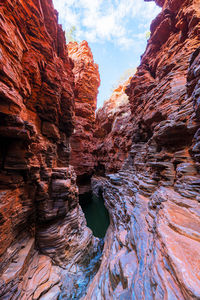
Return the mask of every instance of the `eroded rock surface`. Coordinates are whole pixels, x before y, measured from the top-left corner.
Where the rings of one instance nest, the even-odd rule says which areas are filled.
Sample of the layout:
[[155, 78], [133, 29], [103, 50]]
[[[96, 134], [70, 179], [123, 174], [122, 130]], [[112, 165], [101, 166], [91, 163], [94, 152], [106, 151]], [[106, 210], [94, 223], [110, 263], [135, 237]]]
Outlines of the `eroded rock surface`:
[[51, 1], [17, 1], [9, 0], [0, 4], [0, 25], [1, 29], [0, 42], [0, 186], [0, 299], [56, 299], [60, 290], [57, 284], [59, 280], [56, 269], [51, 265], [54, 264], [64, 267], [79, 261], [81, 257], [87, 255], [90, 248], [98, 242], [93, 236], [91, 230], [86, 227], [86, 222], [78, 201], [78, 189], [76, 183], [76, 175], [69, 163], [70, 148], [69, 139], [74, 129], [74, 96], [75, 86], [72, 60], [69, 58], [64, 33], [61, 27], [57, 22], [57, 13], [54, 9]]
[[102, 108], [98, 109], [96, 116], [96, 123], [95, 138], [97, 138], [95, 153], [97, 157], [98, 165], [97, 163], [96, 173], [102, 174], [106, 172], [115, 172], [119, 170], [122, 166], [125, 160], [128, 156], [132, 142], [132, 117], [128, 97], [125, 92], [125, 88], [130, 83], [128, 79], [125, 83], [114, 90], [111, 96], [104, 104]]
[[[94, 112], [99, 81], [98, 71], [87, 43], [69, 45], [69, 57], [63, 31], [57, 23], [57, 15], [50, 0], [19, 1], [9, 0], [1, 3], [0, 14], [0, 162], [0, 299], [36, 299], [79, 298], [83, 296], [87, 299], [200, 299], [200, 178], [199, 174], [200, 152], [200, 17], [199, 0], [155, 0], [164, 9], [151, 24], [151, 36], [137, 72], [126, 88], [127, 99], [124, 86], [119, 87], [98, 113], [96, 124]], [[69, 164], [71, 160], [80, 179], [89, 179], [96, 167], [97, 175], [107, 173], [104, 177], [93, 176], [92, 183], [94, 192], [102, 194], [110, 214], [110, 226], [106, 235], [101, 266], [101, 245], [87, 226], [83, 213], [78, 203], [78, 191], [75, 172]], [[72, 134], [72, 155], [70, 159], [70, 138]], [[86, 286], [91, 279], [90, 285], [86, 294]]]
[[74, 63], [73, 71], [75, 79], [75, 129], [70, 140], [72, 149], [69, 163], [73, 165], [78, 178], [77, 182], [79, 186], [79, 193], [81, 194], [90, 191], [90, 177], [94, 172], [96, 164], [96, 159], [94, 155], [94, 150], [96, 147], [96, 142], [94, 138], [95, 124], [95, 113], [97, 100], [98, 88], [100, 84], [100, 78], [98, 69], [98, 65], [94, 63], [93, 56], [87, 42], [85, 40], [79, 44], [70, 42], [68, 46], [69, 55]]
[[100, 189], [103, 193], [105, 201], [110, 213], [112, 222], [107, 232], [101, 267], [94, 280], [91, 284], [88, 291], [86, 299], [121, 299], [168, 299], [199, 299], [200, 294], [199, 285], [199, 252], [200, 248], [199, 239], [199, 214], [200, 204], [193, 198], [186, 198], [181, 195], [171, 187], [159, 187], [155, 186], [154, 191], [147, 191], [138, 186], [138, 178], [134, 171], [122, 171], [105, 178], [96, 178]]
[[[200, 241], [199, 237], [200, 229], [200, 211], [199, 136], [200, 132], [199, 105], [199, 90], [200, 74], [199, 70], [200, 58], [200, 10], [199, 1], [182, 1], [166, 0], [156, 2], [163, 7], [162, 11], [152, 23], [151, 28], [151, 36], [148, 42], [147, 48], [142, 58], [141, 63], [126, 90], [128, 95], [132, 114], [132, 142], [131, 149], [122, 168], [118, 173], [108, 174], [104, 177], [93, 177], [92, 182], [95, 193], [102, 193], [111, 218], [111, 224], [106, 236], [102, 262], [100, 269], [89, 288], [86, 299], [200, 299]], [[115, 147], [111, 146], [111, 150], [105, 147], [105, 157], [110, 155], [111, 151], [115, 152]], [[111, 144], [115, 136], [108, 136]]]

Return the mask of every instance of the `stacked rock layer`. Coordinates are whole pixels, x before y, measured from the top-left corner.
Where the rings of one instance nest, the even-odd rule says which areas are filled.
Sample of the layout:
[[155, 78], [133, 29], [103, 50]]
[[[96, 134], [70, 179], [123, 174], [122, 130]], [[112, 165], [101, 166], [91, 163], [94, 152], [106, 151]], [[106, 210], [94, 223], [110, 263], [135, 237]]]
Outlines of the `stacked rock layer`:
[[96, 147], [96, 142], [94, 137], [95, 125], [95, 114], [97, 98], [98, 88], [100, 84], [100, 79], [98, 69], [98, 65], [94, 63], [93, 56], [91, 51], [86, 41], [84, 41], [79, 44], [70, 42], [68, 45], [69, 56], [72, 60], [74, 64], [73, 72], [75, 83], [75, 129], [70, 140], [71, 147], [72, 149], [70, 159], [70, 164], [74, 166], [75, 171], [77, 175], [77, 182], [79, 186], [79, 193], [82, 194], [90, 190], [90, 179], [95, 170], [96, 164], [96, 159], [94, 155], [94, 151]]
[[[92, 182], [94, 192], [103, 194], [111, 219], [111, 224], [106, 237], [102, 263], [99, 271], [90, 286], [86, 299], [200, 299], [200, 197], [200, 146], [200, 117], [199, 113], [200, 105], [200, 10], [199, 1], [193, 0], [166, 0], [156, 2], [163, 7], [161, 12], [151, 24], [151, 35], [145, 52], [141, 59], [141, 63], [126, 89], [132, 114], [132, 140], [131, 149], [123, 166], [118, 173], [106, 175], [106, 177], [93, 177]], [[105, 156], [116, 152], [113, 145], [109, 150], [105, 151]], [[104, 164], [106, 171], [110, 172], [109, 164]], [[112, 134], [109, 139], [111, 145], [114, 136]], [[117, 165], [118, 158], [112, 163]], [[106, 116], [99, 121], [103, 123]], [[123, 125], [127, 126], [126, 120]]]
[[[101, 266], [89, 286], [85, 299], [188, 299], [200, 299], [200, 140], [200, 11], [199, 0], [155, 0], [163, 9], [151, 25], [151, 36], [137, 72], [129, 82], [115, 90], [111, 98], [98, 113], [95, 121], [96, 96], [99, 83], [98, 69], [93, 60], [92, 54], [86, 42], [69, 44], [69, 55], [62, 29], [57, 22], [57, 14], [50, 0], [7, 0], [0, 4], [0, 192], [0, 299], [57, 299], [61, 297], [73, 298], [83, 283], [85, 262], [91, 262], [97, 252], [100, 258], [98, 243], [88, 228], [78, 201], [78, 189], [76, 183], [76, 175], [70, 163], [74, 165], [79, 180], [86, 187], [87, 181], [96, 170], [92, 183], [94, 193], [102, 194], [110, 214], [111, 223], [106, 235]], [[95, 272], [90, 268], [88, 277], [92, 278]]]
[[[93, 245], [95, 240], [90, 229], [86, 227], [86, 221], [78, 203], [78, 189], [76, 183], [76, 175], [73, 169], [69, 164], [70, 156], [70, 137], [74, 129], [74, 95], [76, 91], [73, 69], [74, 65], [68, 54], [64, 33], [58, 22], [58, 17], [51, 0], [38, 0], [22, 1], [8, 0], [0, 4], [0, 25], [1, 29], [0, 40], [0, 183], [0, 299], [38, 299], [48, 291], [47, 299], [54, 299], [60, 292], [60, 279], [58, 270], [52, 266], [52, 260], [58, 265], [64, 266], [73, 261], [77, 261], [88, 252], [89, 246]], [[39, 255], [38, 251], [45, 255]]]
[[96, 126], [94, 136], [97, 140], [96, 144], [95, 153], [97, 161], [96, 174], [100, 174], [102, 175], [106, 172], [115, 172], [119, 170], [122, 166], [125, 160], [128, 156], [132, 142], [132, 116], [128, 99], [128, 97], [125, 92], [126, 86], [131, 82], [128, 79], [123, 85], [119, 85], [119, 87], [114, 90], [110, 98], [111, 99], [106, 100], [102, 108], [98, 109], [96, 116]]

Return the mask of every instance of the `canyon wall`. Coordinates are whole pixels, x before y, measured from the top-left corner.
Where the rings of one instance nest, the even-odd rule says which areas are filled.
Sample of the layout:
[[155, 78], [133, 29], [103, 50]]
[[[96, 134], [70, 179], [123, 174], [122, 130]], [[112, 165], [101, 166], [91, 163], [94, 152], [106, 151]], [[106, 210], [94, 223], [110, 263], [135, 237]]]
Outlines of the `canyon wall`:
[[98, 65], [94, 63], [92, 52], [86, 41], [80, 42], [82, 43], [70, 42], [68, 45], [69, 56], [72, 60], [74, 64], [73, 70], [75, 82], [75, 128], [70, 141], [71, 147], [72, 149], [70, 157], [70, 164], [74, 166], [75, 171], [77, 175], [77, 182], [79, 186], [79, 193], [81, 194], [90, 190], [90, 179], [96, 167], [96, 159], [93, 152], [96, 147], [96, 142], [94, 137], [95, 125], [95, 113], [97, 101], [98, 88], [100, 84], [100, 78], [98, 69]]
[[[200, 65], [200, 11], [199, 0], [155, 0], [157, 4], [163, 7], [161, 12], [151, 25], [151, 36], [137, 72], [130, 81], [116, 89], [111, 97], [98, 112], [95, 122], [96, 99], [99, 83], [98, 66], [94, 63], [91, 51], [86, 42], [66, 44], [63, 30], [57, 22], [57, 13], [54, 9], [51, 0], [7, 0], [0, 3], [0, 216], [0, 299], [56, 299], [60, 296], [67, 299], [80, 299], [85, 293], [81, 289], [91, 281], [85, 299], [200, 299], [200, 219]], [[102, 246], [87, 227], [83, 213], [78, 203], [78, 190], [75, 173], [70, 164], [74, 166], [78, 177], [79, 193], [90, 190], [89, 180], [93, 172], [92, 185], [94, 193], [102, 194], [110, 214], [110, 226], [106, 234], [102, 260], [100, 259]]]
[[[78, 189], [76, 185], [76, 175], [73, 169], [69, 164], [70, 156], [70, 137], [74, 129], [74, 98], [80, 97], [77, 93], [77, 72], [73, 73], [75, 63], [75, 70], [80, 67], [68, 55], [64, 32], [58, 22], [58, 16], [53, 7], [51, 0], [38, 0], [22, 1], [9, 0], [0, 3], [0, 141], [0, 299], [39, 299], [42, 294], [49, 292], [45, 299], [54, 299], [60, 292], [60, 279], [58, 269], [52, 265], [52, 260], [58, 265], [64, 266], [73, 261], [77, 261], [89, 251], [89, 245], [93, 245], [95, 240], [90, 229], [86, 227], [86, 221], [78, 203]], [[89, 58], [86, 66], [92, 68]], [[82, 65], [79, 71], [82, 77]], [[97, 105], [93, 103], [92, 109]]]
[[98, 164], [96, 170], [96, 174], [100, 174], [102, 175], [106, 172], [117, 172], [122, 166], [129, 153], [132, 142], [132, 117], [128, 97], [125, 92], [125, 87], [129, 84], [130, 80], [127, 80], [125, 83], [114, 90], [110, 98], [104, 102], [103, 107], [99, 109], [96, 114], [96, 129], [94, 135], [97, 140], [96, 145], [95, 154], [97, 158]]
[[[151, 35], [145, 52], [141, 59], [141, 63], [126, 89], [132, 114], [132, 142], [131, 149], [120, 171], [114, 174], [108, 174], [104, 177], [95, 176], [92, 180], [93, 189], [95, 193], [102, 193], [111, 218], [111, 223], [106, 236], [102, 263], [100, 269], [89, 287], [86, 299], [200, 299], [200, 293], [200, 197], [200, 164], [200, 113], [200, 10], [199, 1], [193, 0], [166, 0], [156, 2], [163, 7], [161, 12], [151, 24]], [[104, 157], [109, 156], [113, 150], [112, 158], [115, 158], [116, 146], [105, 147]], [[112, 144], [114, 133], [105, 137], [106, 143]], [[101, 111], [98, 122], [104, 123], [105, 118]], [[117, 165], [118, 161], [117, 155], [112, 164]], [[127, 126], [126, 119], [122, 125]], [[102, 155], [98, 158], [102, 162]]]

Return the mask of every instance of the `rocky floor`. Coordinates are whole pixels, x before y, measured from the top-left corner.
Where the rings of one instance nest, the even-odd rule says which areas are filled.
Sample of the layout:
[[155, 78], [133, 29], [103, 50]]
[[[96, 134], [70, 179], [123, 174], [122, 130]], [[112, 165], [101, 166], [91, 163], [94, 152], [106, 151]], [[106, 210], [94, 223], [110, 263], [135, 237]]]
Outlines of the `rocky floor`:
[[8, 249], [9, 253], [13, 252], [13, 256], [9, 263], [0, 277], [0, 299], [6, 299], [27, 300], [31, 299], [38, 300], [48, 300], [63, 299], [67, 300], [74, 299], [79, 299], [86, 294], [88, 284], [93, 278], [97, 272], [100, 266], [103, 247], [103, 240], [96, 239], [92, 246], [85, 245], [85, 257], [78, 261], [72, 261], [63, 267], [61, 268], [52, 261], [50, 257], [41, 254], [35, 250], [35, 242], [34, 238], [29, 238], [27, 237], [21, 240], [21, 244], [17, 246], [16, 251], [13, 249]]
[[[0, 293], [2, 299], [55, 299], [60, 294], [61, 276], [61, 270], [58, 266], [54, 266], [50, 258], [47, 256], [39, 254], [35, 249], [34, 251], [35, 242], [34, 238], [26, 238], [21, 242], [20, 249], [13, 257], [9, 265], [5, 269], [0, 279], [1, 285]], [[11, 248], [7, 250], [11, 252]]]

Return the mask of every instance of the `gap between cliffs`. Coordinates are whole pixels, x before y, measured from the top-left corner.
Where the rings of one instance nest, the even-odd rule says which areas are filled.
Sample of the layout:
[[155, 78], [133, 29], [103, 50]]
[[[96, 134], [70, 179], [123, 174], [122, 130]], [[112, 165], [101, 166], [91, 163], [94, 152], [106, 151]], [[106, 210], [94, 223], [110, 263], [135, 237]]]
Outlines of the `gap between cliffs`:
[[[198, 0], [155, 0], [163, 9], [151, 25], [151, 35], [136, 74], [126, 82], [118, 87], [95, 116], [97, 94], [100, 81], [98, 69], [87, 42], [66, 44], [64, 35], [51, 1], [43, 0], [17, 1], [9, 0], [0, 5], [1, 28], [0, 47], [0, 226], [0, 299], [31, 299], [35, 300], [74, 299], [163, 299], [184, 300], [200, 298], [199, 262], [200, 242], [200, 128], [200, 9]], [[95, 237], [86, 225], [86, 220], [78, 201], [92, 191], [97, 196], [101, 195], [109, 212], [110, 222], [104, 241]]]

